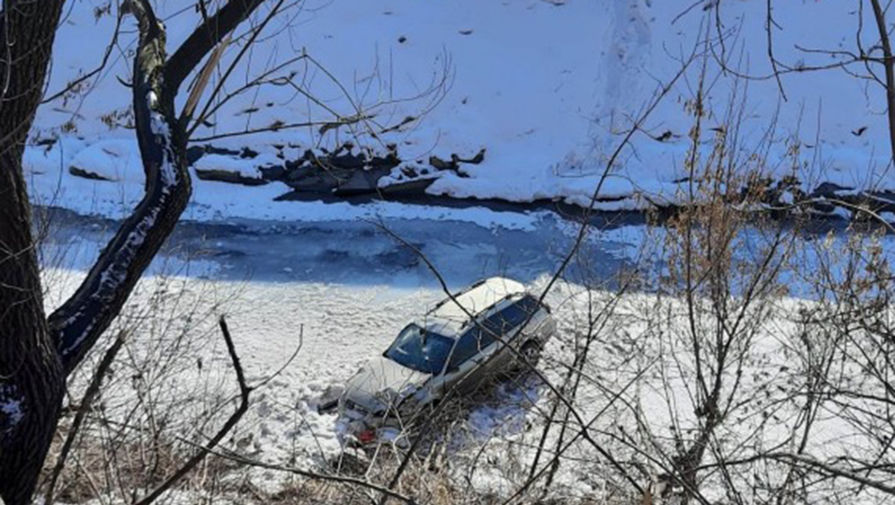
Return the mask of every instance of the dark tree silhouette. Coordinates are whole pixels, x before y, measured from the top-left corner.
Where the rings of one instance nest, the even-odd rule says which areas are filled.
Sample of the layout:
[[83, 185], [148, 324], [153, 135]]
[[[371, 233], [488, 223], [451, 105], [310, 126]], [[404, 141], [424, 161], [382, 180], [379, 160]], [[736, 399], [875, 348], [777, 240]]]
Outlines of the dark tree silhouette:
[[192, 192], [186, 158], [188, 112], [177, 115], [174, 101], [184, 80], [226, 36], [260, 6], [264, 0], [229, 0], [210, 16], [203, 1], [203, 21], [169, 59], [166, 55], [164, 27], [157, 19], [148, 0], [129, 1], [127, 7], [137, 20], [139, 31], [132, 86], [135, 123], [146, 178], [145, 195], [132, 214], [122, 224], [74, 295], [49, 317], [45, 314], [35, 245], [31, 230], [31, 213], [22, 166], [25, 142], [43, 93], [45, 77], [64, 0], [4, 0], [0, 14], [0, 230], [0, 497], [9, 505], [24, 505], [30, 502], [57, 423], [66, 378], [95, 343], [121, 309], [138, 280], [176, 224]]

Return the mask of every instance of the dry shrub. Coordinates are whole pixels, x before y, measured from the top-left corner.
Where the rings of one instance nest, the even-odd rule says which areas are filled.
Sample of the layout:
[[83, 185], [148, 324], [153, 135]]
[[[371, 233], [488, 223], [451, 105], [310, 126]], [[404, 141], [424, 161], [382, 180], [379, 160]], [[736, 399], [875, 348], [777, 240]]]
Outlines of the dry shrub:
[[[200, 280], [161, 275], [142, 280], [130, 300], [101, 343], [70, 380], [68, 400], [43, 475], [42, 493], [48, 493], [49, 481], [66, 439], [72, 435], [72, 445], [53, 491], [55, 497], [70, 503], [81, 503], [91, 500], [131, 502], [140, 498], [162, 482], [184, 463], [233, 410], [235, 382], [214, 323], [233, 293], [220, 293], [214, 285]], [[224, 460], [207, 459], [179, 488], [184, 489], [218, 485], [211, 482], [237, 466]], [[104, 351], [112, 345], [113, 335], [123, 338], [123, 344], [106, 371], [97, 369]], [[97, 373], [102, 374], [95, 397], [85, 403], [85, 389]], [[82, 425], [72, 434], [72, 422], [80, 408], [86, 409]]]

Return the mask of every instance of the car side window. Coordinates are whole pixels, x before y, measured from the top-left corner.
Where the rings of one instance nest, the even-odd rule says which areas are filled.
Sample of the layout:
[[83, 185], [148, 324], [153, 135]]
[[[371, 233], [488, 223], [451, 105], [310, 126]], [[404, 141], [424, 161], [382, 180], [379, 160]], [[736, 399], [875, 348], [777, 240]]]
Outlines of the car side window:
[[502, 336], [524, 322], [533, 313], [537, 310], [537, 300], [527, 295], [521, 299], [482, 321], [481, 325], [484, 329], [477, 325], [471, 328], [460, 337], [454, 349], [449, 368], [453, 369], [479, 353], [495, 341], [494, 334]]
[[[449, 368], [450, 369], [454, 368], [462, 364], [472, 357], [478, 354], [494, 342], [494, 338], [492, 334], [476, 325], [465, 332], [459, 339], [454, 349]], [[483, 326], [492, 332], [496, 332], [500, 330], [491, 326], [487, 320], [483, 322]]]
[[525, 322], [537, 309], [537, 301], [528, 294], [516, 302], [488, 318], [491, 325], [496, 328], [499, 333], [503, 334], [508, 332]]

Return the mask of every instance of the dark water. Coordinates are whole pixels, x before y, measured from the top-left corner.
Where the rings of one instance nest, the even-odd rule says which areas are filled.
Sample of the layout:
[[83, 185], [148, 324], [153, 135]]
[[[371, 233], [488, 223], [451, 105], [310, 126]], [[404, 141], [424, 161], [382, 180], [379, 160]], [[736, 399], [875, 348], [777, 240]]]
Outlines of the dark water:
[[[537, 222], [533, 230], [514, 230], [484, 227], [464, 221], [412, 219], [388, 219], [376, 224], [364, 221], [278, 222], [231, 220], [224, 222], [180, 222], [149, 271], [232, 280], [253, 280], [271, 282], [329, 282], [351, 284], [431, 285], [438, 282], [419, 253], [429, 260], [451, 286], [463, 285], [485, 276], [505, 275], [528, 283], [540, 275], [553, 273], [574, 241], [571, 224], [549, 216]], [[38, 213], [48, 224], [42, 234], [42, 254], [44, 265], [86, 270], [118, 226], [117, 221], [80, 215], [59, 208], [41, 208]], [[630, 245], [618, 240], [591, 238], [582, 248], [579, 258], [569, 266], [565, 276], [573, 278], [587, 274], [590, 279], [610, 280], [628, 264], [624, 250]], [[413, 247], [409, 247], [384, 230], [383, 226]]]

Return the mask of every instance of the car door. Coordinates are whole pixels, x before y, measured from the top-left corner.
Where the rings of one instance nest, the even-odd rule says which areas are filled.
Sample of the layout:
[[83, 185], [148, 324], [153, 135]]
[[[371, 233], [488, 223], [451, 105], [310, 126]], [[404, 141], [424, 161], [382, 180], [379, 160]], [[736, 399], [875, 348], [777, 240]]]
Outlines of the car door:
[[515, 360], [516, 353], [529, 333], [525, 331], [525, 336], [521, 336], [524, 330], [522, 326], [536, 310], [537, 303], [530, 296], [526, 296], [509, 304], [497, 313], [489, 317], [489, 325], [497, 330], [501, 336], [503, 343], [498, 342], [497, 356], [493, 359], [493, 369], [498, 370], [507, 370]]
[[445, 373], [445, 390], [456, 387], [459, 392], [467, 393], [473, 390], [487, 377], [491, 365], [483, 366], [496, 347], [492, 332], [497, 330], [493, 328], [486, 330], [487, 321], [480, 321], [480, 323], [466, 330], [460, 337], [454, 349]]

